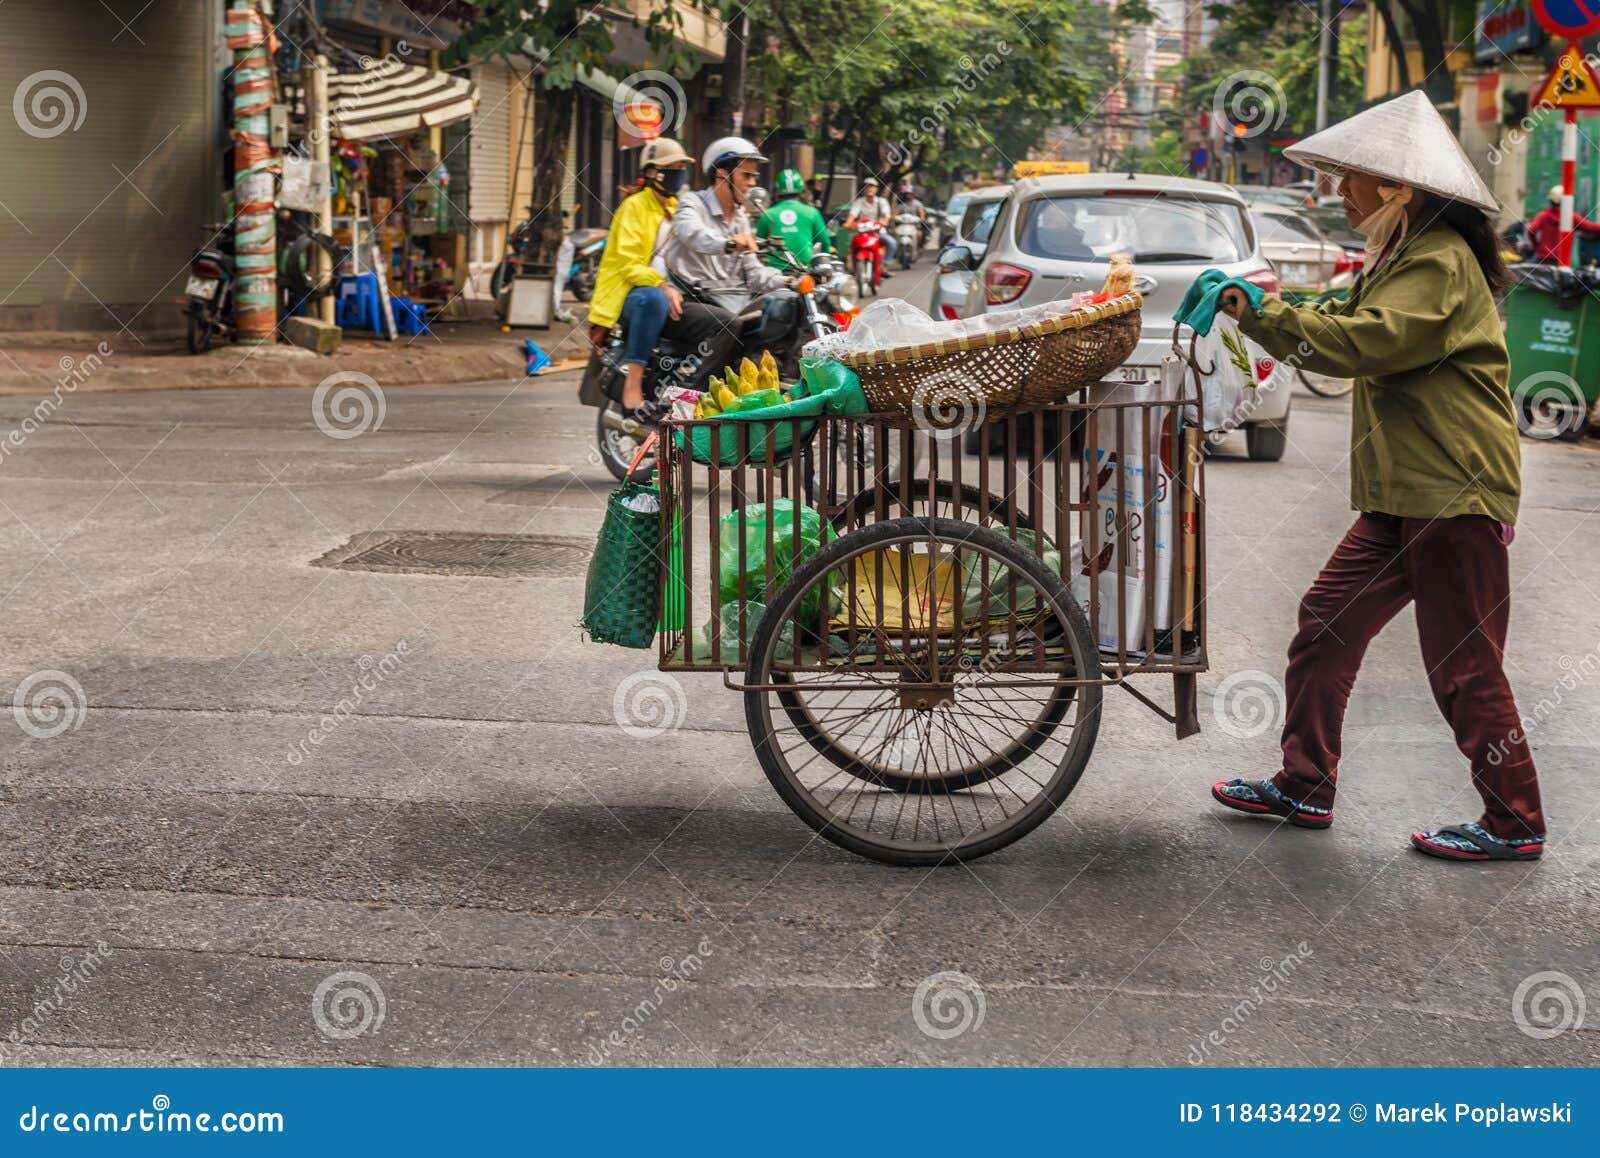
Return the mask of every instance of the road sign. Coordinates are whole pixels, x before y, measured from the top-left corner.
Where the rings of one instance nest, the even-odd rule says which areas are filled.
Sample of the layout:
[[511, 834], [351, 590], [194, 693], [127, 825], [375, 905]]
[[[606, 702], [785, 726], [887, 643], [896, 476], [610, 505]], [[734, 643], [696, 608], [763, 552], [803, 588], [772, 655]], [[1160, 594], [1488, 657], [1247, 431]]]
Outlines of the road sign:
[[1533, 11], [1538, 22], [1554, 36], [1575, 40], [1600, 32], [1600, 0], [1533, 0]]
[[1202, 172], [1207, 168], [1210, 158], [1208, 150], [1203, 147], [1197, 147], [1192, 152], [1190, 157], [1192, 168], [1197, 172]]
[[1600, 79], [1577, 47], [1569, 45], [1530, 102], [1530, 108], [1549, 107], [1562, 110], [1600, 108]]

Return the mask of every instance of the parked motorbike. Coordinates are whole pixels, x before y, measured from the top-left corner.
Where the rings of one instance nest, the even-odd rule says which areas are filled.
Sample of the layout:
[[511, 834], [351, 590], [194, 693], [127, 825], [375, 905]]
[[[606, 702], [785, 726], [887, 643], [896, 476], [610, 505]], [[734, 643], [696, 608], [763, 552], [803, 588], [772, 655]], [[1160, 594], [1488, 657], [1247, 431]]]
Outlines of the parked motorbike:
[[[756, 360], [764, 349], [772, 352], [784, 382], [798, 379], [800, 350], [808, 342], [846, 328], [857, 310], [842, 294], [851, 281], [831, 255], [819, 254], [808, 264], [769, 244], [764, 251], [781, 253], [787, 270], [795, 277], [795, 289], [772, 292], [750, 303], [737, 317], [739, 344], [728, 360], [735, 365], [743, 356]], [[645, 424], [625, 417], [620, 401], [624, 375], [625, 327], [620, 321], [608, 333], [599, 351], [592, 351], [580, 389], [580, 401], [598, 408], [597, 435], [600, 459], [618, 481], [628, 478], [628, 468], [650, 430]], [[655, 349], [645, 372], [644, 396], [654, 399], [668, 386], [690, 384], [701, 367], [699, 352], [664, 335]], [[702, 287], [675, 282], [687, 300], [709, 302], [712, 296]], [[653, 455], [645, 457], [633, 478], [647, 480], [655, 465]]]
[[589, 301], [593, 292], [599, 264], [607, 243], [608, 230], [595, 228], [573, 230], [569, 236], [573, 243], [575, 256], [568, 275], [567, 286], [578, 301]]
[[897, 243], [897, 262], [902, 270], [909, 270], [915, 262], [922, 239], [921, 220], [915, 213], [899, 213], [894, 219], [894, 233]]
[[877, 295], [881, 283], [884, 247], [881, 234], [882, 224], [873, 220], [863, 219], [857, 221], [850, 244], [852, 268], [860, 297], [864, 298], [870, 295]]
[[[567, 286], [579, 301], [588, 301], [592, 295], [599, 263], [605, 248], [608, 230], [595, 228], [582, 228], [570, 231], [567, 236], [574, 246], [574, 258], [568, 272]], [[518, 276], [534, 245], [534, 225], [530, 219], [519, 224], [508, 238], [506, 255], [496, 266], [491, 276], [490, 291], [497, 304], [504, 305], [508, 299], [512, 284]]]
[[218, 338], [230, 339], [234, 331], [234, 295], [233, 222], [208, 224], [204, 227], [209, 238], [191, 262], [190, 272], [185, 286], [187, 347], [192, 354], [204, 353]]

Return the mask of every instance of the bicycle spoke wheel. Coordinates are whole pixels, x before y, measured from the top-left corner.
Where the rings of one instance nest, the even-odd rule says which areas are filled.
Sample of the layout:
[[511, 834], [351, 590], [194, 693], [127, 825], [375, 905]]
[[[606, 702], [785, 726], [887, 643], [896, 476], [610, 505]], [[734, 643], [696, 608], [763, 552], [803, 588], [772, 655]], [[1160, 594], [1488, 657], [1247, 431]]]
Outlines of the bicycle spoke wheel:
[[787, 804], [820, 834], [852, 851], [893, 864], [916, 865], [979, 857], [1019, 838], [1055, 811], [1081, 775], [1097, 734], [1101, 694], [1098, 678], [1098, 660], [1085, 617], [1058, 574], [1005, 535], [960, 520], [928, 517], [891, 520], [849, 533], [812, 558], [776, 593], [751, 642], [746, 717], [761, 765]]

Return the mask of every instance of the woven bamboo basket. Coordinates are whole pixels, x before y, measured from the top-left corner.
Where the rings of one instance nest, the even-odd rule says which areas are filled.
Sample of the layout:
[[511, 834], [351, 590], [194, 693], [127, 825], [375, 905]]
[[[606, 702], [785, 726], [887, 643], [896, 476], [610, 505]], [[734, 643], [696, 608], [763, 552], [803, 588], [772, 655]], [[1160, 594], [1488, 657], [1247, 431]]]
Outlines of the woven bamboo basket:
[[1142, 297], [1131, 291], [1105, 303], [1070, 311], [1042, 320], [971, 336], [847, 355], [839, 360], [856, 374], [873, 412], [943, 412], [958, 403], [963, 410], [1052, 403], [1106, 376], [1131, 355], [1140, 337]]
[[959, 399], [966, 405], [985, 408], [1016, 405], [1039, 360], [1042, 337], [1018, 326], [965, 337], [871, 351], [842, 357], [840, 361], [857, 375], [872, 411], [879, 413], [916, 412]]
[[1071, 311], [1024, 327], [1024, 334], [1039, 341], [1040, 351], [1032, 373], [1021, 389], [1019, 400], [1023, 405], [1041, 405], [1056, 402], [1086, 386], [1103, 379], [1132, 354], [1140, 338], [1142, 317], [1142, 296], [1132, 291], [1103, 303]]

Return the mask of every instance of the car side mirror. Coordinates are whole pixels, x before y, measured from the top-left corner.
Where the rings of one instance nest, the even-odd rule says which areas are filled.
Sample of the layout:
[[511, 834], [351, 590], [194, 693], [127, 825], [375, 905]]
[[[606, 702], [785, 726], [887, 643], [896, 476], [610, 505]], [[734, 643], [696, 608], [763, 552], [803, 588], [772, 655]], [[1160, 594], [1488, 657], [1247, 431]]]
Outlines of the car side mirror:
[[937, 261], [941, 271], [972, 271], [977, 269], [979, 263], [971, 248], [964, 245], [951, 245], [942, 250]]

